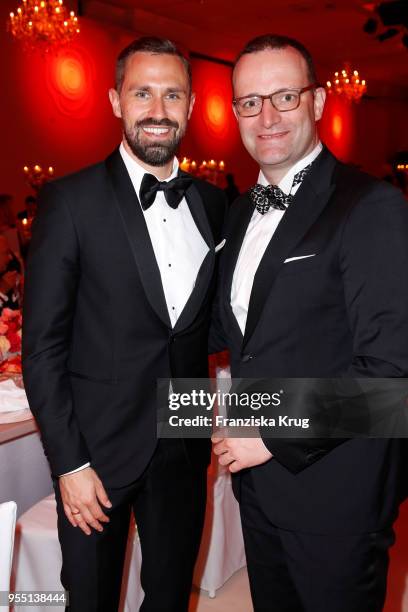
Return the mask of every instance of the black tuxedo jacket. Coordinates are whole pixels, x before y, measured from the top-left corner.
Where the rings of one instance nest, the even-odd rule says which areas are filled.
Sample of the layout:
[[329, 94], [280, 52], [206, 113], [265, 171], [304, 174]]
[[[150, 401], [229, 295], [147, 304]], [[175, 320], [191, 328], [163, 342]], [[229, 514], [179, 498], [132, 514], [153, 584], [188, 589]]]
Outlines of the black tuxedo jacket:
[[[295, 196], [267, 248], [254, 279], [244, 338], [232, 311], [230, 301], [232, 278], [244, 236], [254, 209], [247, 195], [241, 196], [231, 208], [225, 234], [226, 241], [220, 266], [220, 279], [212, 349], [230, 348], [232, 377], [265, 378], [406, 377], [408, 372], [408, 205], [398, 190], [337, 161], [326, 148], [322, 150]], [[402, 477], [407, 481], [406, 468], [402, 464], [403, 441], [378, 439], [345, 441], [314, 439], [263, 439], [275, 458], [251, 471], [262, 505], [273, 523], [283, 528], [319, 533], [375, 531], [390, 523], [395, 516]], [[284, 260], [307, 255], [311, 257], [289, 261]], [[239, 494], [239, 476], [234, 484]]]
[[[222, 191], [205, 182], [194, 179], [185, 196], [198, 229], [210, 248], [200, 268], [194, 289], [175, 327], [171, 327], [160, 275], [142, 210], [119, 152], [115, 151], [106, 161], [46, 185], [41, 195], [39, 212], [34, 225], [25, 289], [23, 343], [23, 375], [30, 406], [37, 420], [53, 474], [59, 475], [90, 461], [106, 486], [119, 487], [134, 481], [148, 464], [156, 445], [156, 380], [160, 377], [207, 377], [209, 313], [214, 286], [216, 260], [215, 247], [220, 240], [225, 208], [225, 197]], [[208, 443], [194, 440], [186, 443], [186, 451], [193, 465], [205, 465], [209, 456]]]

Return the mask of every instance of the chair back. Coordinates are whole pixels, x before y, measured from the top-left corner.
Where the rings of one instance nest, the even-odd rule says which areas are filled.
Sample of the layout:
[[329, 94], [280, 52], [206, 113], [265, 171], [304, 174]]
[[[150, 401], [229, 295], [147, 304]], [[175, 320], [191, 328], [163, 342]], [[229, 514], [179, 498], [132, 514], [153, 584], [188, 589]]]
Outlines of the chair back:
[[11, 501], [0, 504], [0, 591], [9, 591], [10, 587], [10, 579], [12, 563], [14, 542], [17, 506], [15, 502]]

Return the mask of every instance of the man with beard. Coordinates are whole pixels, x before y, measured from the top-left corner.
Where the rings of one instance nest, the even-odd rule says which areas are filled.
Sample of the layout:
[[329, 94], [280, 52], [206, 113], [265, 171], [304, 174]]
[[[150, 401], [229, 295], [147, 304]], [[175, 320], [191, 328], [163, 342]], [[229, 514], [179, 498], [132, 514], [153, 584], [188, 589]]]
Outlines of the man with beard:
[[70, 595], [70, 611], [117, 611], [130, 514], [134, 512], [141, 543], [143, 559], [141, 580], [145, 595], [141, 611], [187, 611], [194, 564], [199, 545], [205, 508], [206, 469], [209, 458], [208, 442], [156, 439], [156, 378], [207, 377], [208, 316], [213, 290], [216, 245], [220, 242], [225, 203], [222, 191], [179, 171], [175, 155], [194, 105], [190, 66], [171, 41], [154, 38], [139, 38], [121, 52], [116, 65], [116, 88], [108, 92], [114, 113], [123, 123], [123, 139], [119, 148], [102, 163], [48, 184], [43, 190], [34, 227], [26, 280], [23, 359], [25, 384], [31, 407], [39, 425], [54, 478], [57, 502], [59, 537], [63, 553], [62, 582]]

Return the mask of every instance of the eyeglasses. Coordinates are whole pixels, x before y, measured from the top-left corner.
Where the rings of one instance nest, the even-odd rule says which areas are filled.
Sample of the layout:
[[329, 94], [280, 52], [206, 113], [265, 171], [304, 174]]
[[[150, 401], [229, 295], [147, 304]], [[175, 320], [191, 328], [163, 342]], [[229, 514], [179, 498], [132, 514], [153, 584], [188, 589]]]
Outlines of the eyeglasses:
[[239, 116], [242, 117], [252, 117], [260, 114], [263, 107], [264, 100], [269, 99], [273, 107], [280, 112], [285, 112], [293, 110], [299, 107], [301, 94], [308, 91], [319, 87], [318, 83], [315, 83], [300, 89], [282, 89], [267, 95], [257, 95], [245, 96], [233, 99], [233, 104], [236, 109]]

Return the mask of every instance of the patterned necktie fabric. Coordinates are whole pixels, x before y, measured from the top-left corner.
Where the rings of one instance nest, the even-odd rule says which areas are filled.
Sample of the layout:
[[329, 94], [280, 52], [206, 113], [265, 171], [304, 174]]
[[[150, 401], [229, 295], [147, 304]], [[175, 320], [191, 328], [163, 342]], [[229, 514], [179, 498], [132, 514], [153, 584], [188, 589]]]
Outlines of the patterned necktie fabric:
[[154, 202], [158, 191], [163, 191], [167, 203], [171, 208], [176, 209], [184, 196], [186, 191], [192, 183], [192, 179], [187, 176], [178, 176], [169, 181], [160, 181], [150, 174], [145, 173], [142, 180], [140, 190], [140, 200], [143, 210], [147, 210]]
[[[265, 186], [257, 184], [249, 190], [249, 197], [254, 204], [258, 212], [263, 216], [270, 208], [285, 211], [295, 196], [290, 193], [286, 194], [276, 185], [269, 185]], [[297, 173], [294, 177], [291, 189], [300, 184], [309, 170], [312, 164], [310, 164]]]

